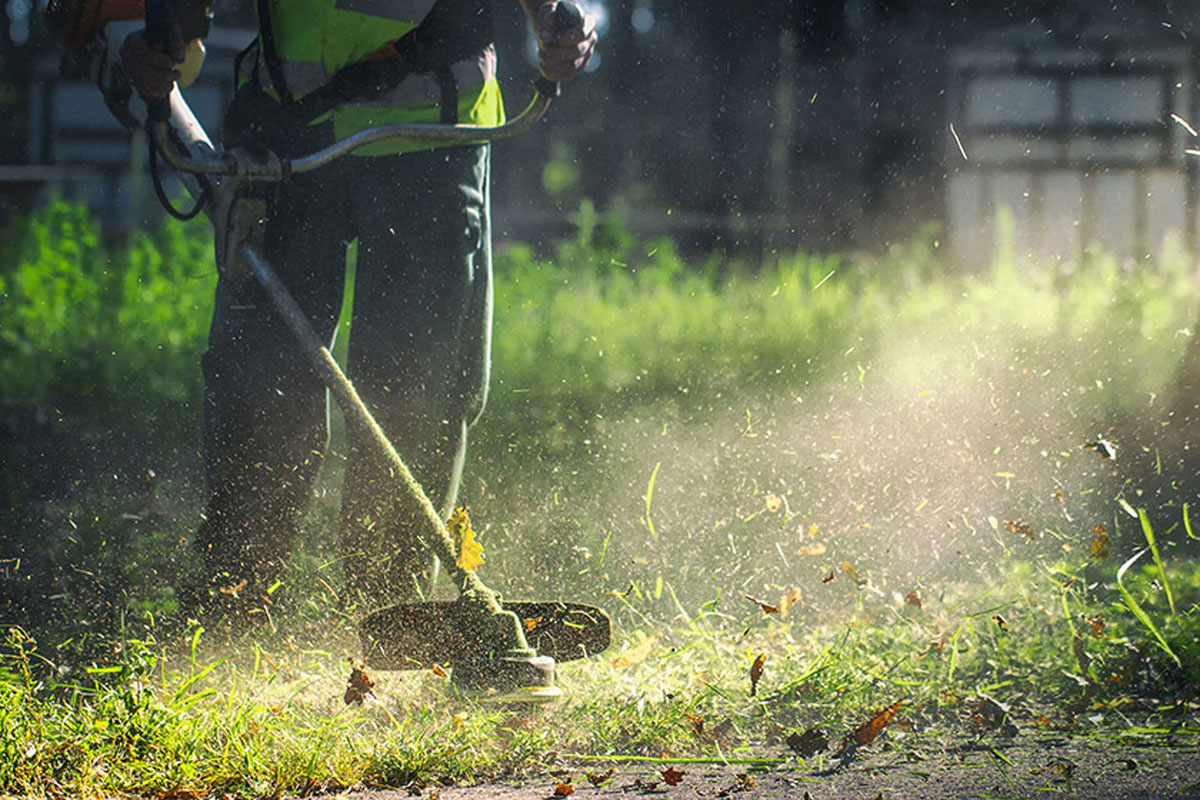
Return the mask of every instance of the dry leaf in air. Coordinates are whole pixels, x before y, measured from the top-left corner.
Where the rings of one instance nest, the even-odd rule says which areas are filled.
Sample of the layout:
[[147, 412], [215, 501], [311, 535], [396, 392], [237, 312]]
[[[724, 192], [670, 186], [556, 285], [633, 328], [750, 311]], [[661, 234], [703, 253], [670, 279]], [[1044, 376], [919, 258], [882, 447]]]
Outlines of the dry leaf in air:
[[786, 619], [791, 607], [802, 602], [803, 598], [803, 594], [800, 588], [795, 587], [781, 596], [778, 605], [781, 619]]
[[459, 568], [469, 572], [474, 572], [484, 563], [482, 545], [478, 543], [475, 533], [471, 527], [470, 521], [465, 507], [459, 507], [451, 515], [447, 523], [447, 529], [453, 537], [458, 551], [456, 563]]
[[746, 599], [759, 606], [764, 613], [765, 614], [779, 613], [780, 610], [778, 606], [771, 605], [748, 594], [743, 593], [743, 595]]
[[651, 636], [636, 646], [622, 651], [611, 662], [611, 666], [615, 668], [624, 668], [642, 663], [653, 650], [658, 641], [659, 636]]
[[356, 704], [361, 706], [367, 696], [373, 697], [372, 689], [375, 683], [363, 669], [352, 665], [352, 671], [347, 681], [347, 685], [343, 699], [346, 705]]
[[871, 744], [894, 718], [904, 700], [900, 700], [877, 713], [869, 720], [847, 737], [850, 743], [857, 745], [864, 746]]
[[1107, 560], [1111, 555], [1111, 550], [1112, 540], [1105, 525], [1097, 523], [1093, 529], [1093, 537], [1089, 548], [1091, 556], [1098, 561]]
[[1005, 520], [1005, 526], [1009, 534], [1025, 536], [1029, 541], [1036, 541], [1036, 536], [1031, 525], [1027, 522], [1021, 519], [1014, 520]]
[[750, 696], [755, 697], [758, 683], [762, 676], [765, 669], [765, 664], [767, 657], [766, 653], [760, 653], [755, 659], [750, 669]]

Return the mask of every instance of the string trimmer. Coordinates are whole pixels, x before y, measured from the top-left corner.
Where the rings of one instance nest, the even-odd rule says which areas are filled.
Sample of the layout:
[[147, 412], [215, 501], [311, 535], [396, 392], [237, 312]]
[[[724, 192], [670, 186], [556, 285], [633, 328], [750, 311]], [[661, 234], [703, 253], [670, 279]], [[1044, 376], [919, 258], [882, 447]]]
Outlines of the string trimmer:
[[[66, 20], [74, 51], [86, 40], [92, 75], [118, 119], [131, 126], [145, 123], [152, 145], [152, 168], [156, 155], [172, 165], [197, 202], [192, 214], [203, 210], [215, 225], [218, 267], [227, 280], [256, 280], [293, 333], [301, 350], [351, 422], [364, 432], [390, 466], [399, 491], [408, 494], [421, 509], [419, 538], [441, 561], [459, 589], [459, 600], [395, 605], [363, 618], [359, 629], [368, 664], [377, 669], [419, 669], [450, 662], [453, 682], [462, 689], [505, 699], [536, 700], [556, 696], [554, 664], [600, 652], [610, 644], [610, 623], [602, 609], [575, 603], [503, 603], [476, 573], [458, 565], [457, 545], [438, 512], [282, 281], [259, 251], [268, 205], [252, 187], [285, 180], [292, 174], [314, 170], [365, 145], [394, 138], [451, 144], [503, 140], [527, 131], [542, 117], [560, 86], [540, 77], [534, 98], [518, 117], [499, 127], [431, 124], [390, 124], [368, 129], [310, 155], [285, 160], [273, 153], [253, 155], [239, 148], [221, 152], [214, 146], [176, 86], [169, 99], [147, 102], [142, 114], [118, 65], [111, 60], [104, 24], [119, 15], [105, 15], [104, 0], [52, 0], [52, 9]], [[165, 43], [170, 22], [168, 0], [149, 0], [145, 8], [146, 35], [151, 42]], [[556, 22], [561, 29], [571, 29], [582, 22], [578, 8], [565, 0], [557, 5]], [[122, 1], [119, 19], [135, 16]]]

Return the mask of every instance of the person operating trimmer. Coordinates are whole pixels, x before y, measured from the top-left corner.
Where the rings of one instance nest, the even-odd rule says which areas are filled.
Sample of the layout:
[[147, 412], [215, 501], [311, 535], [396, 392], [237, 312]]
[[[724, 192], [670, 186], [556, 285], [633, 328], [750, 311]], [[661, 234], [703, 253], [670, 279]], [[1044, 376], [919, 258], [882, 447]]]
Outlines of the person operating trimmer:
[[[391, 140], [281, 183], [271, 196], [262, 248], [322, 338], [331, 338], [341, 308], [348, 244], [357, 239], [357, 263], [347, 372], [435, 504], [447, 516], [456, 502], [469, 428], [483, 410], [487, 393], [492, 313], [488, 144], [441, 146]], [[492, 0], [257, 0], [260, 34], [237, 61], [237, 89], [222, 131], [225, 146], [270, 150], [286, 158], [308, 153], [370, 127], [397, 121], [499, 125], [505, 116], [497, 79]], [[221, 277], [205, 355], [204, 439], [209, 498], [194, 541], [206, 568], [207, 582], [185, 597], [195, 611], [255, 601], [279, 577], [312, 492], [326, 442], [325, 386], [301, 357], [283, 323], [262, 296]], [[349, 597], [403, 603], [420, 599], [432, 568], [432, 557], [413, 536], [415, 513], [395, 491], [386, 466], [353, 428], [342, 494], [340, 533]], [[119, 55], [132, 85], [147, 99], [168, 97], [188, 60], [187, 19], [205, 10], [181, 0], [171, 38], [160, 50], [139, 31], [125, 38]], [[596, 43], [593, 21], [586, 15], [569, 30], [555, 23], [556, 1], [519, 0], [540, 44], [540, 72], [551, 81], [568, 81], [586, 68]]]

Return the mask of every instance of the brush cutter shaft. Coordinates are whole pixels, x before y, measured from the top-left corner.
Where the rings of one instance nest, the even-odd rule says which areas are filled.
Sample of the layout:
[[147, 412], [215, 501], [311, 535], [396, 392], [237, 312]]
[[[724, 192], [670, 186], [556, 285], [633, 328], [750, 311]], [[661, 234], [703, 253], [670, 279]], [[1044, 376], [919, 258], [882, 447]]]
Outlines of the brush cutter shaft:
[[297, 339], [305, 356], [335, 397], [339, 405], [354, 424], [366, 432], [384, 456], [405, 490], [420, 506], [426, 523], [425, 530], [418, 533], [428, 547], [432, 547], [454, 578], [463, 596], [477, 603], [484, 614], [490, 614], [494, 629], [481, 638], [487, 641], [500, 641], [503, 645], [496, 650], [533, 653], [526, 641], [520, 620], [512, 613], [504, 610], [495, 592], [488, 588], [476, 574], [458, 567], [455, 543], [435, 508], [330, 352], [317, 335], [309, 320], [268, 262], [251, 246], [245, 244], [240, 251], [251, 271]]

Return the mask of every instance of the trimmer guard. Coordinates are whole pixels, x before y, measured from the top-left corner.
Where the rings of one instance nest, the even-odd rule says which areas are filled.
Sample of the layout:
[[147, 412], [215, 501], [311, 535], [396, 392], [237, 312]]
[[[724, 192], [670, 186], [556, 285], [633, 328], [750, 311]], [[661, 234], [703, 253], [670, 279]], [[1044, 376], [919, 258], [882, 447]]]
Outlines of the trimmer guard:
[[[488, 645], [473, 632], [478, 611], [458, 600], [396, 605], [382, 609], [366, 617], [361, 623], [359, 632], [368, 665], [378, 670], [400, 670], [427, 669], [432, 665], [477, 660], [488, 656]], [[559, 662], [574, 660], [602, 652], [611, 644], [611, 624], [606, 612], [596, 607], [577, 603], [559, 602], [504, 602], [504, 608], [516, 614], [523, 624], [528, 643], [541, 656], [548, 656]]]

